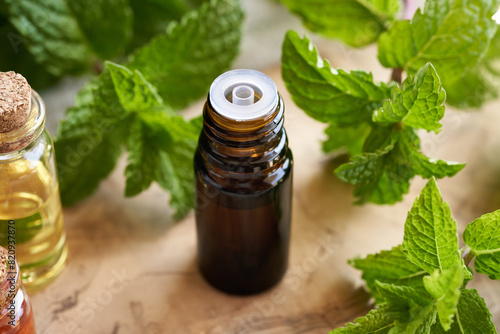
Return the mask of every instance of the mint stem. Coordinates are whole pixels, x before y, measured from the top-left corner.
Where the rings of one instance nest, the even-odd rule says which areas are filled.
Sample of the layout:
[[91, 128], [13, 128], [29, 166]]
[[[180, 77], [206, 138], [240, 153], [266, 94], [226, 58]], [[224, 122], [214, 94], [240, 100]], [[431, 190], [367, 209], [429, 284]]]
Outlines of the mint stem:
[[400, 84], [401, 86], [402, 80], [402, 69], [398, 68], [394, 68], [391, 74], [391, 81], [394, 81]]
[[468, 265], [474, 257], [474, 254], [470, 252], [471, 249], [467, 246], [462, 249], [462, 257], [464, 260], [465, 265], [468, 266]]

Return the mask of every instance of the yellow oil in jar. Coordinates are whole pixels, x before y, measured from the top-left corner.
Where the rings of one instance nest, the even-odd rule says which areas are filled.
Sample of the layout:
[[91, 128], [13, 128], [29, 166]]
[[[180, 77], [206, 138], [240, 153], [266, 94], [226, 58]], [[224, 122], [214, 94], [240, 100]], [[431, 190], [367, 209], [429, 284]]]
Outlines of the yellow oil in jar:
[[0, 245], [8, 249], [14, 249], [16, 257], [20, 267], [22, 281], [30, 292], [35, 291], [52, 281], [63, 269], [67, 255], [66, 240], [63, 224], [62, 212], [57, 183], [52, 175], [41, 161], [33, 161], [21, 159], [0, 164]]

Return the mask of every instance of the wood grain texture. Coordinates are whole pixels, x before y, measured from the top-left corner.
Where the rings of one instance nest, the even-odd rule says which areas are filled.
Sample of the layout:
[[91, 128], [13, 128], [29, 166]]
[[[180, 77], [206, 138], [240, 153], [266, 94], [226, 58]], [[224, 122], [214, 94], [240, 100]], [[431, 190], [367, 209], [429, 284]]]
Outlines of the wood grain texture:
[[[156, 186], [134, 198], [124, 199], [123, 159], [117, 169], [93, 197], [64, 211], [70, 254], [67, 267], [61, 276], [45, 290], [32, 297], [39, 334], [86, 333], [101, 334], [152, 333], [259, 333], [264, 334], [325, 333], [367, 312], [372, 304], [369, 295], [364, 291], [360, 273], [347, 265], [347, 259], [387, 249], [402, 242], [404, 221], [414, 199], [425, 184], [424, 179], [415, 179], [404, 201], [393, 206], [353, 206], [352, 187], [339, 181], [331, 172], [340, 160], [324, 155], [319, 148], [325, 126], [308, 117], [293, 104], [282, 82], [279, 67], [264, 71], [274, 79], [287, 104], [286, 125], [295, 159], [292, 234], [289, 270], [281, 283], [270, 291], [251, 297], [228, 296], [213, 289], [202, 279], [196, 268], [196, 239], [193, 213], [180, 223], [173, 224], [167, 202], [169, 196]], [[448, 108], [443, 130], [439, 135], [422, 133], [422, 142], [425, 153], [438, 158], [467, 162], [467, 167], [455, 177], [438, 181], [444, 199], [449, 203], [462, 233], [466, 224], [482, 214], [500, 208], [500, 102], [488, 104], [483, 112], [459, 113]], [[496, 326], [500, 329], [500, 282], [493, 282], [478, 274], [472, 284], [485, 299], [493, 315]], [[365, 62], [365, 53], [347, 52], [335, 45], [324, 52], [330, 55], [334, 66], [373, 68]], [[382, 80], [389, 77], [389, 72], [378, 69], [374, 75]], [[189, 109], [191, 114], [201, 112], [201, 102]], [[374, 58], [375, 49], [368, 49], [369, 56]]]

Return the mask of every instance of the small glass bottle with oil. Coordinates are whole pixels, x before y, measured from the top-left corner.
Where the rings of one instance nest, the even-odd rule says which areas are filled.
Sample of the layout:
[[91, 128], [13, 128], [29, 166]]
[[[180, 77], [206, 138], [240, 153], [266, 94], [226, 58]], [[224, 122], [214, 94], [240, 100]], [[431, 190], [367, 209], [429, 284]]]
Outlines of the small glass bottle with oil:
[[[33, 291], [42, 287], [55, 278], [63, 269], [67, 256], [66, 241], [54, 159], [53, 143], [50, 135], [45, 129], [45, 104], [36, 92], [29, 89], [30, 95], [30, 104], [27, 119], [17, 127], [8, 131], [0, 132], [0, 246], [14, 251], [21, 270], [21, 278], [28, 290]], [[11, 99], [0, 96], [0, 111], [2, 108], [2, 103]], [[3, 91], [4, 95], [10, 93]]]
[[203, 114], [204, 122], [195, 157], [196, 203], [195, 207], [198, 243], [198, 262], [201, 273], [210, 284], [227, 293], [244, 295], [264, 291], [279, 282], [287, 267], [290, 234], [292, 179], [292, 154], [289, 148], [284, 123], [284, 104], [273, 81], [262, 73], [252, 70], [233, 70], [222, 75], [213, 82]]
[[21, 282], [19, 267], [13, 255], [8, 253], [6, 249], [0, 247], [0, 333], [7, 334], [36, 334], [34, 318], [30, 299], [24, 286]]

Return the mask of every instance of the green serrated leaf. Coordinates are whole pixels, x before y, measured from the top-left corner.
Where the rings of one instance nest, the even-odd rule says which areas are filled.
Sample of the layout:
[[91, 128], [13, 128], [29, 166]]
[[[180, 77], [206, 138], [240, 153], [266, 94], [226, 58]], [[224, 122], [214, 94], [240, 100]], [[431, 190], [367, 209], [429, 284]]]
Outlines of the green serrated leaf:
[[[374, 152], [366, 152], [362, 155], [353, 157], [349, 163], [342, 165], [335, 170], [336, 175], [343, 181], [355, 185], [354, 195], [357, 197], [357, 204], [361, 204], [367, 201], [378, 204], [391, 204], [402, 200], [402, 195], [408, 192], [409, 186], [409, 180], [414, 177], [414, 172], [405, 154], [401, 145], [401, 137], [406, 136], [413, 131], [411, 128], [403, 131], [397, 131], [390, 127], [374, 127], [371, 133], [366, 140], [364, 149], [375, 150]], [[377, 145], [387, 145], [388, 146], [377, 148]]]
[[364, 46], [371, 43], [376, 40], [380, 33], [383, 32], [390, 23], [399, 9], [399, 1], [395, 0], [382, 1], [376, 0], [350, 0], [346, 1], [338, 0], [322, 0], [318, 1], [306, 0], [282, 0], [283, 3], [293, 12], [301, 17], [305, 26], [312, 31], [320, 33], [328, 37], [336, 38], [351, 46], [358, 47]]
[[129, 112], [138, 112], [162, 105], [163, 101], [156, 91], [156, 88], [147, 81], [140, 72], [136, 71], [132, 72], [127, 67], [110, 62], [106, 62], [106, 66], [109, 71], [118, 100], [124, 109]]
[[465, 289], [461, 291], [460, 298], [457, 307], [457, 312], [455, 316], [455, 321], [449, 330], [445, 331], [442, 327], [439, 322], [434, 325], [431, 332], [433, 334], [475, 334], [479, 333], [484, 334], [496, 334], [497, 332], [493, 323], [491, 320], [491, 315], [483, 299], [475, 289]]
[[325, 134], [329, 137], [323, 143], [322, 147], [324, 152], [331, 152], [342, 148], [346, 148], [347, 152], [352, 156], [361, 154], [362, 152], [363, 144], [370, 131], [370, 125], [367, 123], [359, 123], [361, 124], [348, 127], [341, 127], [331, 124], [325, 130]]
[[460, 255], [456, 227], [456, 223], [452, 217], [450, 209], [447, 203], [443, 202], [435, 179], [431, 178], [421, 192], [419, 197], [414, 201], [412, 208], [409, 212], [405, 224], [405, 229], [403, 247], [406, 253], [407, 259], [429, 273], [431, 273], [438, 269], [442, 271], [457, 266], [460, 262]]
[[102, 59], [110, 59], [121, 54], [125, 46], [131, 37], [132, 29], [133, 14], [128, 2], [128, 0], [92, 0], [91, 4], [85, 0], [69, 0], [67, 4], [78, 24], [80, 29], [95, 53], [99, 55]]
[[[442, 80], [444, 88], [450, 93], [450, 101], [463, 100], [470, 104], [467, 98], [477, 104], [477, 99], [471, 97], [472, 91], [462, 97], [453, 91], [459, 85], [464, 84], [463, 76], [464, 70], [473, 69], [485, 54], [496, 31], [497, 26], [491, 16], [498, 10], [499, 4], [498, 0], [457, 0], [453, 1], [439, 0], [427, 0], [423, 13], [418, 9], [411, 22], [407, 20], [396, 22], [391, 29], [381, 35], [378, 42], [379, 50], [379, 59], [385, 67], [407, 69], [410, 74], [414, 73], [427, 62], [432, 62]], [[465, 81], [465, 86], [475, 87]]]
[[464, 279], [463, 272], [463, 267], [461, 264], [454, 267], [441, 271], [437, 270], [430, 275], [423, 278], [423, 282], [426, 290], [436, 299], [436, 305], [440, 322], [444, 330], [449, 330], [454, 320], [453, 319], [457, 310], [457, 306], [460, 296], [460, 288], [462, 287]]
[[148, 42], [154, 35], [165, 33], [168, 24], [175, 20], [179, 20], [191, 8], [186, 3], [186, 1], [180, 0], [129, 0], [133, 13], [133, 39], [127, 49], [131, 51], [140, 46]]
[[413, 306], [417, 305], [426, 306], [433, 303], [431, 295], [426, 291], [422, 282], [422, 275], [418, 272], [419, 283], [416, 279], [412, 286], [389, 283], [383, 283], [377, 280], [375, 285], [377, 290], [377, 295], [381, 296], [382, 300], [387, 303], [393, 308], [396, 307], [409, 310]]
[[[38, 90], [56, 82], [59, 78], [46, 71], [43, 67], [36, 63], [35, 59], [27, 49], [26, 46], [27, 39], [21, 36], [20, 32], [9, 22], [6, 16], [0, 16], [0, 42], [3, 46], [0, 50], [0, 72], [14, 71], [14, 72], [22, 74], [27, 80], [33, 89]], [[2, 7], [6, 10], [6, 6]]]
[[461, 78], [452, 82], [447, 83], [448, 94], [447, 103], [459, 108], [479, 108], [485, 102], [495, 99], [499, 96], [500, 86], [499, 82], [500, 74], [500, 67], [498, 62], [500, 59], [500, 30], [497, 25], [497, 32], [491, 41], [487, 54], [472, 68], [466, 68]]
[[128, 115], [118, 102], [113, 102], [116, 98], [109, 71], [105, 70], [97, 80], [93, 80], [87, 83], [77, 96], [75, 106], [69, 109], [67, 113], [67, 119], [61, 122], [58, 129], [58, 134], [54, 143], [57, 152], [56, 157], [62, 204], [68, 206], [92, 194], [97, 188], [100, 182], [112, 172], [122, 151], [122, 144], [125, 140], [123, 123]]
[[346, 327], [336, 329], [329, 332], [329, 334], [382, 334], [389, 333], [391, 329], [395, 324], [395, 320], [391, 314], [386, 310], [388, 309], [386, 305], [380, 305], [379, 308], [371, 310], [368, 314], [362, 317], [355, 319], [354, 323], [350, 323], [346, 324]]
[[134, 196], [149, 188], [152, 182], [157, 179], [157, 172], [159, 164], [159, 154], [158, 149], [154, 144], [154, 142], [149, 134], [149, 128], [146, 127], [139, 118], [136, 118], [129, 129], [129, 136], [127, 144], [128, 156], [128, 163], [125, 170], [126, 182], [125, 197]]
[[316, 49], [307, 37], [301, 38], [295, 31], [288, 31], [285, 38], [282, 49], [282, 75], [288, 90], [291, 94], [294, 102], [310, 116], [320, 121], [341, 126], [351, 125], [370, 120], [372, 111], [381, 105], [384, 99], [390, 95], [390, 88], [382, 83], [378, 84], [374, 83], [372, 74], [361, 71], [353, 71], [349, 73], [342, 70], [332, 69], [327, 61], [320, 58]]
[[166, 34], [155, 37], [151, 42], [137, 50], [130, 59], [129, 66], [142, 72], [145, 78], [157, 87], [158, 92], [165, 102], [174, 108], [181, 108], [206, 94], [211, 82], [228, 67], [238, 53], [241, 36], [242, 12], [238, 0], [211, 0], [195, 11], [186, 14], [180, 22], [170, 24]]
[[487, 275], [492, 279], [500, 279], [500, 210], [483, 215], [475, 220], [466, 227], [463, 236], [464, 241], [470, 249], [470, 254], [475, 255], [474, 266], [476, 271]]
[[418, 10], [411, 22], [407, 21], [399, 21], [386, 33], [380, 36], [379, 43], [379, 59], [385, 67], [398, 68], [405, 68], [414, 73], [427, 62], [432, 62], [438, 72], [444, 81], [449, 81], [461, 77], [464, 68], [472, 67], [486, 52], [490, 42], [496, 31], [496, 23], [491, 19], [494, 13], [498, 10], [499, 4], [497, 0], [457, 0], [452, 2], [443, 0], [428, 0], [425, 5], [424, 12]]
[[71, 13], [65, 0], [32, 1], [28, 0], [4, 0], [8, 7], [9, 19], [12, 24], [20, 34], [20, 36], [11, 36], [16, 38], [16, 43], [22, 42], [37, 61], [50, 73], [55, 76], [66, 74], [80, 73], [89, 66], [91, 56], [77, 22]]
[[382, 251], [376, 254], [369, 254], [365, 259], [358, 258], [348, 261], [353, 267], [363, 272], [362, 278], [364, 279], [373, 296], [378, 298], [375, 282], [386, 283], [391, 283], [399, 285], [414, 286], [422, 285], [422, 277], [427, 273], [406, 259], [402, 246], [397, 246], [388, 251]]
[[374, 122], [387, 123], [389, 124], [401, 122], [405, 125], [430, 131], [439, 132], [441, 128], [440, 121], [444, 115], [445, 108], [443, 104], [445, 100], [446, 94], [441, 85], [440, 80], [432, 64], [428, 63], [418, 70], [414, 76], [409, 76], [403, 83], [401, 88], [397, 87], [393, 88], [390, 100], [387, 100], [381, 108], [375, 111], [372, 118]]
[[449, 162], [437, 159], [433, 159], [425, 156], [419, 151], [415, 150], [411, 152], [410, 158], [414, 169], [416, 174], [420, 175], [425, 178], [429, 178], [434, 177], [438, 178], [449, 177], [453, 176], [465, 167], [465, 164], [453, 162]]

